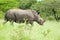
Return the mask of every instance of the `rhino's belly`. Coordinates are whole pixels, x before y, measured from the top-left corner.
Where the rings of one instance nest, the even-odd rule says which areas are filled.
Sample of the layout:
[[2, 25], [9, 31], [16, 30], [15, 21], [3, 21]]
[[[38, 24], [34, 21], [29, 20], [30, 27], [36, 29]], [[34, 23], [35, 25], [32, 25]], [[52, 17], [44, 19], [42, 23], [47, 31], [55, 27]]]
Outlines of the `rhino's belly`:
[[34, 18], [35, 17], [31, 14], [27, 14], [19, 13], [20, 14], [16, 14], [16, 20], [33, 20]]

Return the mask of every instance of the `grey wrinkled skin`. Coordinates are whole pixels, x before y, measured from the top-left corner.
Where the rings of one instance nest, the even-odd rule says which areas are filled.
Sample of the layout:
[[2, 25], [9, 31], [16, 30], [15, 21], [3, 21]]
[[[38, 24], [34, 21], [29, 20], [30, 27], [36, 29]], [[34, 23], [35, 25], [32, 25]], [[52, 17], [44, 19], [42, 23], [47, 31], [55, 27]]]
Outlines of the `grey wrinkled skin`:
[[20, 9], [11, 9], [6, 12], [5, 17], [6, 23], [8, 21], [12, 22], [11, 21], [18, 23], [20, 23], [26, 21], [26, 22], [31, 24], [35, 21], [41, 25], [44, 23], [44, 20], [40, 17], [36, 11], [28, 9], [24, 10]]

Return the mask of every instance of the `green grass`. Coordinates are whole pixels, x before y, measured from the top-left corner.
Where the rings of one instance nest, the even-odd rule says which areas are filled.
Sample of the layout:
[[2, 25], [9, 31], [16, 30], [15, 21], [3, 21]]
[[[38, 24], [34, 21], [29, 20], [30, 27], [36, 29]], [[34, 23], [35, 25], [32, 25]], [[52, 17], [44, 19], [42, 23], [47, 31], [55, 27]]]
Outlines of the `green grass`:
[[3, 20], [0, 20], [0, 40], [60, 40], [60, 22], [54, 21], [47, 21], [43, 24], [45, 25], [39, 25], [39, 24], [35, 22], [34, 21], [33, 26], [29, 24], [27, 25], [24, 23], [20, 23], [22, 24], [15, 23], [12, 25], [11, 26], [10, 22], [8, 22], [5, 24], [3, 24]]

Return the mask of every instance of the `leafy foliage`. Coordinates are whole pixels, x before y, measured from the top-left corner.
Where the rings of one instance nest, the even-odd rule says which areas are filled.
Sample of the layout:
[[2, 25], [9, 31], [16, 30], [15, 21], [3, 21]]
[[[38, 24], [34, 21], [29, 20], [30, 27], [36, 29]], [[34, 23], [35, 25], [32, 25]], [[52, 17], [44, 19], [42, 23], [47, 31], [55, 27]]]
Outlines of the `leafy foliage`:
[[32, 4], [36, 3], [36, 0], [20, 0], [19, 4], [19, 8], [24, 9], [29, 9], [30, 8]]
[[0, 18], [4, 18], [4, 14], [1, 10], [0, 13]]
[[0, 11], [1, 11], [5, 13], [8, 9], [16, 8], [25, 9], [29, 9], [36, 10], [37, 11], [39, 15], [45, 19], [50, 19], [48, 20], [53, 19], [60, 20], [60, 1], [58, 0], [44, 0], [40, 1], [34, 0], [0, 0]]
[[60, 12], [58, 12], [58, 9], [60, 11], [60, 4], [59, 6], [60, 2], [59, 0], [53, 0], [47, 1], [49, 0], [44, 0], [39, 2], [38, 2], [34, 5], [31, 6], [31, 9], [33, 9], [37, 11], [42, 17], [46, 19], [46, 18], [51, 16], [55, 18], [56, 19], [60, 18], [59, 15], [60, 17]]
[[18, 6], [18, 2], [15, 0], [0, 0], [0, 10], [5, 12], [6, 11], [9, 9], [13, 8], [17, 8]]

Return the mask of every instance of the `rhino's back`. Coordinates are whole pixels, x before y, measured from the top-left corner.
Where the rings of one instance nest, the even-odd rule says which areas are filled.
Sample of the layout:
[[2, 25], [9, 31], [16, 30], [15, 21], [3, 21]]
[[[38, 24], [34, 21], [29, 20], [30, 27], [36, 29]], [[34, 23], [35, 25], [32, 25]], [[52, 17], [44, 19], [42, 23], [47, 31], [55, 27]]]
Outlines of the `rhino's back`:
[[34, 19], [34, 15], [32, 13], [25, 10], [19, 9], [9, 9], [11, 10], [7, 11], [9, 13], [15, 15], [17, 20], [21, 19], [26, 18], [30, 20], [31, 18], [31, 20]]

